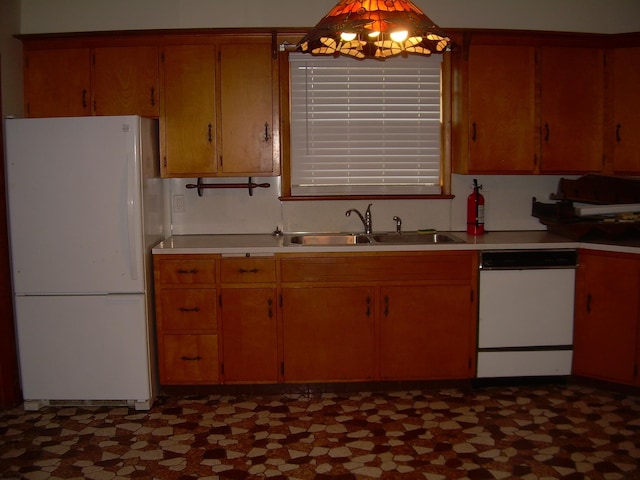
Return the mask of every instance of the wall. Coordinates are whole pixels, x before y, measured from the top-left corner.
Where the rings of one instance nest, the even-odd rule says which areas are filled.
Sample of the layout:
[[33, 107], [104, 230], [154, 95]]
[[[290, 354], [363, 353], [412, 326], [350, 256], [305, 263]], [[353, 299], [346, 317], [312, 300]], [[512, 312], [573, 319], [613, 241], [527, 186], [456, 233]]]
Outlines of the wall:
[[[84, 0], [21, 0], [21, 33], [39, 33], [110, 30], [237, 27], [292, 27], [313, 25], [335, 4], [336, 0], [168, 0], [95, 0], [91, 2]], [[185, 195], [185, 213], [173, 213], [171, 220], [174, 233], [255, 233], [270, 232], [278, 226], [288, 231], [328, 230], [332, 231], [355, 230], [361, 227], [354, 217], [346, 218], [344, 213], [347, 208], [367, 208], [365, 201], [301, 202], [282, 202], [278, 200], [280, 178], [268, 178], [272, 188], [256, 190], [251, 198], [245, 190], [208, 190], [202, 197], [184, 187], [188, 183], [194, 183], [196, 179], [168, 180], [171, 194]], [[446, 0], [413, 0], [441, 27], [548, 30], [599, 33], [621, 33], [640, 30], [640, 0]], [[478, 178], [487, 201], [486, 222], [487, 230], [526, 229], [543, 229], [537, 219], [530, 217], [532, 196], [544, 201], [556, 190], [559, 177], [537, 176], [487, 176]], [[393, 215], [402, 217], [405, 229], [432, 228], [443, 230], [465, 230], [466, 197], [471, 191], [472, 177], [454, 175], [452, 183], [455, 200], [395, 201], [374, 201], [374, 229], [391, 231], [394, 227]], [[12, 84], [10, 97], [21, 95], [17, 86]]]

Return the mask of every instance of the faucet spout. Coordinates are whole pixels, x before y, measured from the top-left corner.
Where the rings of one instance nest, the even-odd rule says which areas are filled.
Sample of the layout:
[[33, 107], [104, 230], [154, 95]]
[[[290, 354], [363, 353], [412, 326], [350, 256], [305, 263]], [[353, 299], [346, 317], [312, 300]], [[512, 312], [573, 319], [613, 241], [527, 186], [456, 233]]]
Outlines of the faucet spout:
[[372, 204], [369, 204], [366, 210], [364, 216], [360, 211], [356, 209], [348, 209], [345, 214], [348, 218], [352, 213], [356, 213], [362, 222], [364, 227], [365, 234], [372, 234], [372, 219], [371, 208]]

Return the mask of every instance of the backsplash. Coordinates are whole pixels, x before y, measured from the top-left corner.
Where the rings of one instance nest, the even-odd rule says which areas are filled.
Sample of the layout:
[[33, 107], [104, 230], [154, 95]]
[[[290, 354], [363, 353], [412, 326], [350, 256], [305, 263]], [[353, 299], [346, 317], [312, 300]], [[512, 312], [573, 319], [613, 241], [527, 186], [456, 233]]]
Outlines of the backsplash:
[[[188, 183], [195, 183], [195, 179], [168, 179], [168, 203], [173, 195], [184, 195], [184, 213], [171, 212], [171, 228], [173, 234], [269, 233], [277, 227], [286, 232], [341, 231], [358, 231], [362, 229], [361, 223], [356, 216], [346, 217], [344, 212], [350, 208], [366, 209], [368, 202], [362, 200], [281, 202], [278, 198], [280, 191], [280, 177], [259, 178], [259, 183], [270, 183], [270, 188], [255, 189], [251, 197], [246, 189], [206, 189], [200, 198], [195, 190], [185, 188]], [[395, 231], [394, 215], [402, 219], [404, 230], [433, 228], [444, 231], [466, 231], [466, 200], [475, 177], [483, 187], [482, 192], [486, 200], [485, 226], [487, 231], [518, 230], [541, 230], [546, 229], [531, 214], [531, 199], [536, 196], [539, 201], [549, 201], [549, 194], [556, 192], [560, 176], [524, 175], [476, 176], [452, 175], [453, 200], [375, 200], [372, 207], [374, 231]], [[246, 179], [209, 179], [205, 181], [216, 183], [246, 181]]]

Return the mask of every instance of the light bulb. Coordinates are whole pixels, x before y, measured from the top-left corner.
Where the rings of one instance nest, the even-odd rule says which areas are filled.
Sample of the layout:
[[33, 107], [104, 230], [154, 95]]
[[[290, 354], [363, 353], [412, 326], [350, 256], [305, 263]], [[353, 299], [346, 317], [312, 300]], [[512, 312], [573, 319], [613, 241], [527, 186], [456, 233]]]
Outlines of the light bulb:
[[406, 31], [401, 31], [393, 32], [390, 34], [390, 38], [394, 41], [399, 43], [402, 42], [407, 39], [408, 35], [408, 31], [404, 30]]
[[357, 35], [356, 33], [343, 32], [340, 34], [340, 38], [344, 41], [347, 42], [351, 41], [355, 39]]

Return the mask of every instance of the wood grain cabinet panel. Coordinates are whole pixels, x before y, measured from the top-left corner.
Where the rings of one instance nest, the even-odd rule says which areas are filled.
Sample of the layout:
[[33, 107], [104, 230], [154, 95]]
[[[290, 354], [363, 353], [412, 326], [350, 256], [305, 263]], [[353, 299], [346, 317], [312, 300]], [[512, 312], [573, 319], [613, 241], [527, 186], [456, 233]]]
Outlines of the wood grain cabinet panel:
[[609, 85], [611, 101], [610, 108], [611, 116], [607, 131], [607, 137], [612, 146], [612, 167], [615, 174], [640, 174], [640, 112], [640, 47], [630, 47], [613, 49], [608, 52], [607, 63], [610, 68]]
[[471, 320], [474, 316], [472, 309], [475, 304], [472, 300], [472, 287], [468, 285], [444, 285], [410, 286], [397, 286], [381, 287], [380, 351], [380, 370], [382, 379], [404, 380], [413, 379], [461, 379], [473, 377], [471, 353], [475, 345], [475, 329]]
[[597, 48], [563, 47], [545, 47], [540, 50], [541, 79], [541, 173], [576, 173], [599, 172], [604, 169], [604, 50]]
[[468, 77], [469, 87], [469, 132], [468, 173], [533, 173], [538, 155], [536, 128], [536, 92], [535, 73], [536, 69], [535, 48], [530, 46], [471, 45], [469, 53]]
[[306, 288], [284, 288], [282, 294], [284, 378], [286, 382], [329, 382], [374, 380], [375, 372], [374, 349], [374, 308], [375, 292], [373, 288], [364, 286], [333, 286], [314, 287], [310, 286]]
[[636, 255], [580, 250], [579, 255], [579, 264], [576, 279], [576, 298], [574, 340], [573, 374], [628, 385], [640, 385], [638, 370], [640, 358], [640, 262]]
[[216, 44], [197, 44], [195, 45], [177, 45], [165, 46], [162, 50], [162, 99], [160, 128], [161, 136], [162, 174], [167, 177], [216, 175], [218, 167], [218, 160], [216, 154], [217, 143], [216, 96]]
[[220, 304], [222, 328], [222, 359], [224, 383], [277, 383], [280, 379], [279, 359], [278, 294], [276, 284], [276, 261], [274, 256], [252, 256], [248, 257], [223, 257], [220, 263], [221, 277]]
[[219, 382], [218, 353], [218, 340], [217, 335], [208, 335], [170, 334], [160, 337], [162, 355], [160, 357], [160, 364], [161, 382], [166, 385], [195, 384], [214, 384]]
[[158, 48], [154, 46], [125, 46], [121, 47], [102, 47], [93, 49], [92, 70], [92, 110], [95, 115], [137, 115], [157, 118], [159, 114], [159, 69]]
[[64, 49], [50, 49], [28, 50], [24, 52], [24, 80], [25, 112], [28, 117], [86, 116], [91, 114], [91, 75], [90, 66], [91, 52], [90, 48], [66, 48]]

